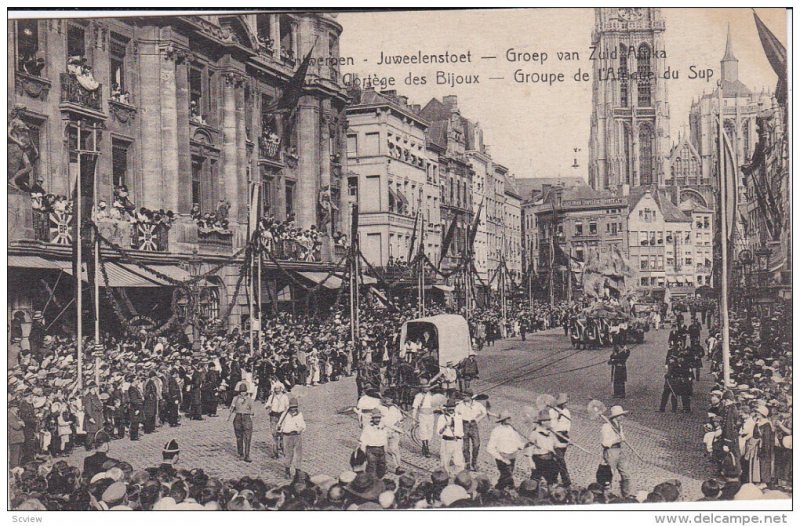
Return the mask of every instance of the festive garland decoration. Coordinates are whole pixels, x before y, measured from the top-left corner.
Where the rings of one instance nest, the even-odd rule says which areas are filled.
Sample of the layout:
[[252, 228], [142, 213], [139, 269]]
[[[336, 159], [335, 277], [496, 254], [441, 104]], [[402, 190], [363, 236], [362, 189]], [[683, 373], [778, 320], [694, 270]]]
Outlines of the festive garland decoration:
[[[127, 334], [135, 334], [136, 330], [132, 328], [117, 299], [113, 294], [112, 289], [109, 285], [109, 280], [105, 261], [100, 257], [98, 257], [100, 269], [104, 285], [104, 292], [113, 312]], [[181, 323], [181, 318], [178, 313], [177, 303], [178, 301], [178, 292], [182, 287], [177, 287], [173, 292], [172, 296], [171, 307], [172, 316], [163, 324], [153, 332], [153, 336], [159, 336], [165, 333], [176, 325], [181, 324], [184, 328], [188, 323]], [[190, 292], [188, 296], [187, 312], [193, 312], [194, 308], [194, 298]], [[134, 308], [134, 318], [138, 315]]]

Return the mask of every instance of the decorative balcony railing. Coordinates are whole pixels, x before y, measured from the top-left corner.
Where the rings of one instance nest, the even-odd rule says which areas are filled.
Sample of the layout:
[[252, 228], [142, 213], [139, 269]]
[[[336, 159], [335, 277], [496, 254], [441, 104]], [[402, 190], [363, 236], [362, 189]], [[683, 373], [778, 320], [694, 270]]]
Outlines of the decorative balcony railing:
[[70, 211], [62, 211], [33, 209], [33, 223], [34, 239], [38, 241], [68, 246], [72, 245], [72, 222], [73, 216]]
[[230, 250], [233, 246], [233, 236], [232, 232], [221, 232], [214, 230], [205, 232], [202, 230], [198, 230], [198, 243], [201, 248], [205, 248], [213, 250]]
[[97, 84], [95, 89], [89, 89], [83, 85], [77, 77], [67, 73], [60, 73], [61, 91], [61, 102], [74, 104], [98, 111], [102, 111], [102, 102], [101, 98], [102, 88], [102, 84]]
[[280, 139], [276, 134], [271, 134], [266, 136], [262, 135], [259, 139], [259, 159], [267, 159], [277, 161], [281, 161]]

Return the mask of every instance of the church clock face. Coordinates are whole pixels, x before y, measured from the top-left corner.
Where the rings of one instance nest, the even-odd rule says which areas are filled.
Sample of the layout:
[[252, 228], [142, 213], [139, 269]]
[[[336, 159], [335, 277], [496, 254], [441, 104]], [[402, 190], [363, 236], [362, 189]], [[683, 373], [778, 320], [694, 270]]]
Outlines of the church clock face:
[[643, 16], [643, 8], [620, 8], [618, 11], [618, 17], [623, 20], [628, 21], [640, 20]]

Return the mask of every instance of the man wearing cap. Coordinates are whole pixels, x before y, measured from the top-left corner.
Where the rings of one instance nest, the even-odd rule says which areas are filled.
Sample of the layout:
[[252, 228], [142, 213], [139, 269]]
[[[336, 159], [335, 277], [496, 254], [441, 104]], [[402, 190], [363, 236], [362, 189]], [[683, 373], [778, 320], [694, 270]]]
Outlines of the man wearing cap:
[[528, 436], [529, 446], [528, 452], [530, 456], [531, 470], [531, 478], [535, 480], [545, 479], [550, 486], [556, 483], [558, 477], [559, 469], [558, 463], [555, 456], [555, 440], [550, 428], [551, 420], [550, 410], [544, 409], [539, 412], [535, 421], [535, 427]]
[[104, 431], [100, 431], [91, 436], [96, 448], [96, 452], [84, 458], [82, 474], [87, 482], [97, 474], [104, 471], [103, 466], [107, 461], [118, 461], [109, 457], [108, 453], [110, 441], [110, 437]]
[[568, 440], [571, 429], [571, 411], [566, 407], [570, 397], [565, 393], [560, 393], [555, 401], [554, 406], [550, 408], [549, 413], [551, 417], [550, 425], [553, 432], [556, 460], [558, 467], [558, 474], [560, 475], [562, 484], [566, 487], [571, 486], [571, 481], [565, 458], [566, 452], [569, 444]]
[[402, 412], [398, 406], [394, 403], [395, 394], [394, 390], [387, 389], [383, 396], [383, 407], [385, 408], [383, 422], [387, 429], [387, 442], [386, 453], [391, 458], [394, 465], [394, 471], [397, 475], [401, 475], [405, 472], [401, 467], [400, 444], [400, 438], [403, 433], [402, 425], [404, 417]]
[[281, 435], [278, 430], [278, 423], [284, 413], [288, 410], [289, 404], [289, 397], [286, 395], [283, 383], [276, 379], [272, 384], [271, 392], [266, 402], [265, 406], [269, 415], [270, 428], [273, 440], [273, 455], [277, 460], [282, 450]]
[[[440, 445], [440, 459], [442, 468], [450, 475], [454, 475], [464, 470], [465, 466], [465, 461], [463, 453], [463, 438], [464, 434], [462, 417], [455, 413], [456, 403], [454, 399], [449, 398], [443, 408], [443, 411], [438, 420], [436, 430], [442, 441]], [[451, 462], [455, 466], [455, 470], [451, 469]]]
[[366, 472], [372, 474], [381, 480], [386, 473], [386, 449], [388, 442], [388, 428], [382, 423], [383, 413], [381, 409], [376, 407], [371, 412], [370, 417], [370, 421], [365, 424], [362, 430], [359, 440], [359, 446], [365, 454], [367, 461]]
[[493, 429], [490, 435], [486, 450], [495, 459], [500, 475], [495, 488], [498, 489], [513, 488], [515, 486], [513, 478], [513, 474], [517, 453], [526, 447], [526, 443], [522, 439], [520, 435], [510, 424], [511, 414], [504, 409], [497, 418], [498, 425]]
[[482, 420], [487, 416], [487, 412], [484, 406], [473, 399], [473, 391], [466, 389], [462, 391], [463, 399], [456, 405], [455, 414], [462, 418], [464, 434], [463, 445], [463, 454], [466, 464], [471, 471], [477, 471], [477, 465], [480, 448], [480, 436], [478, 424]]
[[425, 378], [420, 380], [422, 392], [417, 393], [412, 404], [412, 419], [418, 423], [418, 436], [422, 444], [422, 451], [425, 458], [430, 456], [429, 442], [433, 437], [434, 418], [432, 404], [432, 396], [430, 392], [431, 386]]
[[143, 428], [146, 435], [154, 432], [156, 423], [158, 406], [158, 389], [156, 383], [156, 372], [151, 369], [147, 374], [148, 377], [144, 384]]
[[217, 391], [220, 381], [220, 374], [217, 370], [214, 362], [209, 360], [207, 367], [207, 371], [203, 380], [201, 397], [202, 410], [203, 414], [213, 417], [218, 417], [217, 412], [218, 396]]
[[620, 489], [623, 497], [630, 495], [630, 478], [628, 472], [628, 465], [626, 455], [622, 448], [624, 440], [624, 435], [621, 420], [627, 412], [620, 405], [611, 406], [610, 415], [601, 428], [601, 443], [603, 450], [603, 458], [613, 472], [615, 470], [619, 473], [620, 481]]
[[199, 363], [195, 363], [191, 379], [191, 389], [190, 394], [191, 398], [190, 411], [190, 416], [192, 420], [204, 420], [202, 413], [202, 392], [205, 376], [205, 372], [203, 368]]
[[477, 378], [479, 373], [474, 349], [470, 349], [469, 355], [460, 362], [458, 369], [459, 388], [462, 392], [468, 390], [472, 381]]
[[292, 474], [291, 470], [293, 466], [296, 472], [302, 468], [302, 434], [306, 428], [306, 424], [303, 416], [299, 409], [298, 402], [295, 397], [290, 397], [288, 407], [278, 424], [278, 429], [282, 436], [282, 442], [286, 457], [285, 474], [290, 477]]
[[246, 462], [251, 462], [250, 455], [250, 450], [253, 426], [252, 417], [254, 413], [253, 408], [253, 401], [247, 392], [247, 387], [244, 383], [240, 383], [238, 390], [238, 394], [231, 404], [229, 417], [234, 416], [233, 426], [237, 442], [237, 450], [238, 456]]

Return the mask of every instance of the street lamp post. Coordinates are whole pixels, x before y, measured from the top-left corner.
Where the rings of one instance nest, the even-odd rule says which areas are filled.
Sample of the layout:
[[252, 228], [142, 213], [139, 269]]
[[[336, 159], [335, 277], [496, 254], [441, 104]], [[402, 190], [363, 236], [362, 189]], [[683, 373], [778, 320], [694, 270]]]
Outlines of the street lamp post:
[[[192, 312], [187, 312], [187, 316], [191, 316], [190, 321], [192, 328], [192, 348], [196, 353], [200, 348], [200, 342], [198, 324], [199, 319], [201, 314], [200, 309], [200, 300], [201, 288], [199, 283], [195, 278], [190, 285], [190, 292], [192, 300]], [[202, 272], [203, 261], [196, 248], [192, 250], [192, 255], [187, 261], [185, 265], [192, 279], [200, 276]]]

